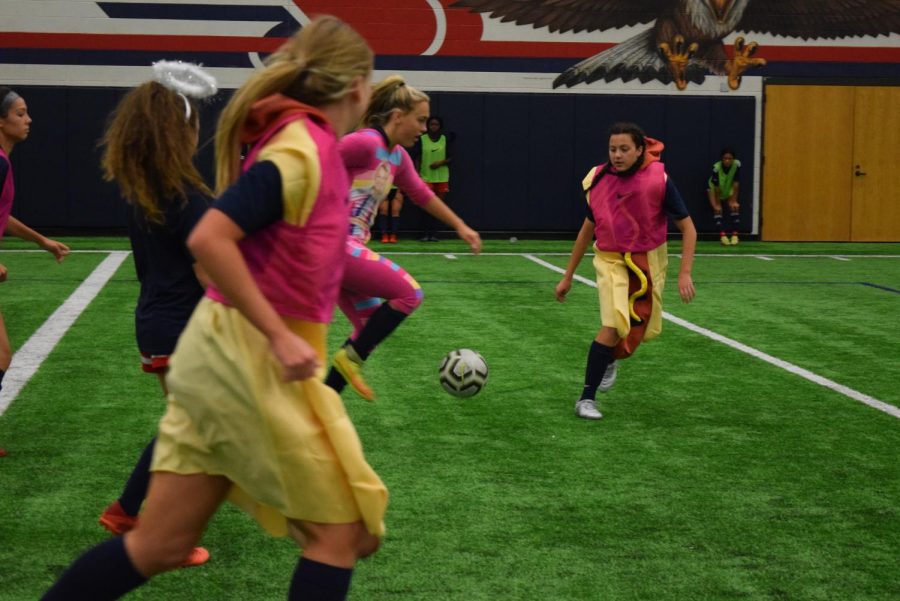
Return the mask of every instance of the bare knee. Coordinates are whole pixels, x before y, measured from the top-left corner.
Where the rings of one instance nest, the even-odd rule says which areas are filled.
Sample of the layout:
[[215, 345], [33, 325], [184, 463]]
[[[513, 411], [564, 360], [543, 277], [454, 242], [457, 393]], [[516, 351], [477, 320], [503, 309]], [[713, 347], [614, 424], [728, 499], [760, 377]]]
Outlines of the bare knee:
[[125, 535], [125, 545], [129, 556], [136, 569], [144, 576], [148, 577], [182, 567], [189, 558], [197, 542], [193, 537], [182, 535], [167, 537], [162, 537], [146, 532], [142, 532], [140, 522], [138, 527]]
[[302, 533], [301, 537], [294, 536], [303, 548], [303, 555], [312, 559], [331, 565], [346, 567], [352, 567], [358, 559], [370, 556], [376, 552], [380, 545], [380, 539], [368, 532], [362, 522], [358, 522], [347, 524], [323, 524], [307, 522], [300, 522], [295, 524]]
[[368, 557], [377, 552], [380, 547], [381, 539], [367, 532], [366, 531], [358, 546], [357, 556], [361, 559]]
[[617, 330], [618, 329], [606, 326], [602, 326], [595, 338], [595, 341], [606, 346], [614, 347], [621, 341]]

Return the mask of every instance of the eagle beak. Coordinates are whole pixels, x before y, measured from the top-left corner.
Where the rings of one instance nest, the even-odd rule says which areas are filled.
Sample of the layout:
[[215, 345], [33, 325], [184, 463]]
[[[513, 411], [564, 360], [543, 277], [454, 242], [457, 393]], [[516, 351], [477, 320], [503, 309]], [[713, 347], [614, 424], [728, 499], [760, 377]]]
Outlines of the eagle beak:
[[723, 22], [733, 0], [712, 0], [712, 5], [713, 11], [716, 17], [718, 22]]

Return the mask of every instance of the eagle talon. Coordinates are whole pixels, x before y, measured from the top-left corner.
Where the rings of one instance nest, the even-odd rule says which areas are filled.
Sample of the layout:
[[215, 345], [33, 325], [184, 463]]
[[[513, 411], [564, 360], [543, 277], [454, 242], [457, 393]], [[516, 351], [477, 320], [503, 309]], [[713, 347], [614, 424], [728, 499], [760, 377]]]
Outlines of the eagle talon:
[[[582, 60], [559, 75], [553, 82], [553, 88], [601, 80], [626, 82], [636, 79], [643, 83], [654, 79], [668, 85], [674, 79], [679, 89], [687, 88], [685, 78], [698, 83], [703, 81], [702, 72], [725, 76], [731, 89], [738, 89], [743, 71], [750, 67], [766, 65], [765, 59], [755, 58], [757, 46], [740, 39], [735, 42], [733, 59], [722, 41], [736, 32], [763, 32], [775, 36], [788, 36], [811, 40], [886, 35], [897, 30], [897, 0], [858, 0], [826, 3], [801, 0], [780, 3], [745, 0], [669, 0], [660, 2], [617, 0], [599, 2], [576, 0], [449, 0], [441, 3], [448, 9], [461, 8], [488, 18], [520, 27], [546, 28], [554, 33], [607, 31], [627, 25], [654, 24], [625, 40]], [[675, 35], [700, 42], [689, 65], [684, 66], [685, 56], [673, 62], [672, 56], [684, 53], [684, 46], [676, 48]], [[842, 9], [824, 10], [825, 4]], [[789, 7], [776, 10], [780, 4]]]
[[658, 49], [662, 57], [665, 60], [678, 90], [684, 90], [687, 86], [687, 82], [685, 78], [685, 71], [689, 61], [699, 48], [698, 43], [694, 42], [685, 48], [686, 42], [683, 36], [677, 34], [672, 40], [673, 44], [671, 48], [667, 42], [662, 42], [658, 44]]
[[752, 58], [758, 49], [758, 45], [755, 41], [745, 45], [744, 37], [736, 37], [734, 44], [734, 58], [727, 63], [728, 71], [728, 84], [730, 89], [737, 90], [740, 86], [743, 72], [750, 68], [767, 64], [766, 59], [760, 58]]

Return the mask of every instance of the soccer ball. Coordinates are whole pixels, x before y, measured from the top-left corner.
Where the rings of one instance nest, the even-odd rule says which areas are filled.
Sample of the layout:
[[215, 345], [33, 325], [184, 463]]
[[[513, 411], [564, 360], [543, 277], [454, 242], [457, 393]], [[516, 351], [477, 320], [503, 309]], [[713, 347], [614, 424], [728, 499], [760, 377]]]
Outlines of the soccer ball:
[[480, 354], [470, 349], [463, 348], [451, 351], [442, 359], [439, 369], [440, 382], [443, 388], [453, 396], [462, 397], [470, 397], [480, 392], [485, 385], [488, 375], [488, 366]]

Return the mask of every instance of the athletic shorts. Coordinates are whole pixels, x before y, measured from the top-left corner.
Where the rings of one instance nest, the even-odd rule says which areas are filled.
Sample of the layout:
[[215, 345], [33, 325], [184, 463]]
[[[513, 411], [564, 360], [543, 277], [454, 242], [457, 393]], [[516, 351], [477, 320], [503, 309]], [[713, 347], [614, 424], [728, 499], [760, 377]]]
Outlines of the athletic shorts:
[[436, 194], [444, 194], [449, 193], [449, 182], [425, 182], [428, 187]]
[[140, 354], [142, 371], [146, 373], [166, 373], [169, 363], [170, 355], [152, 355], [141, 352]]

